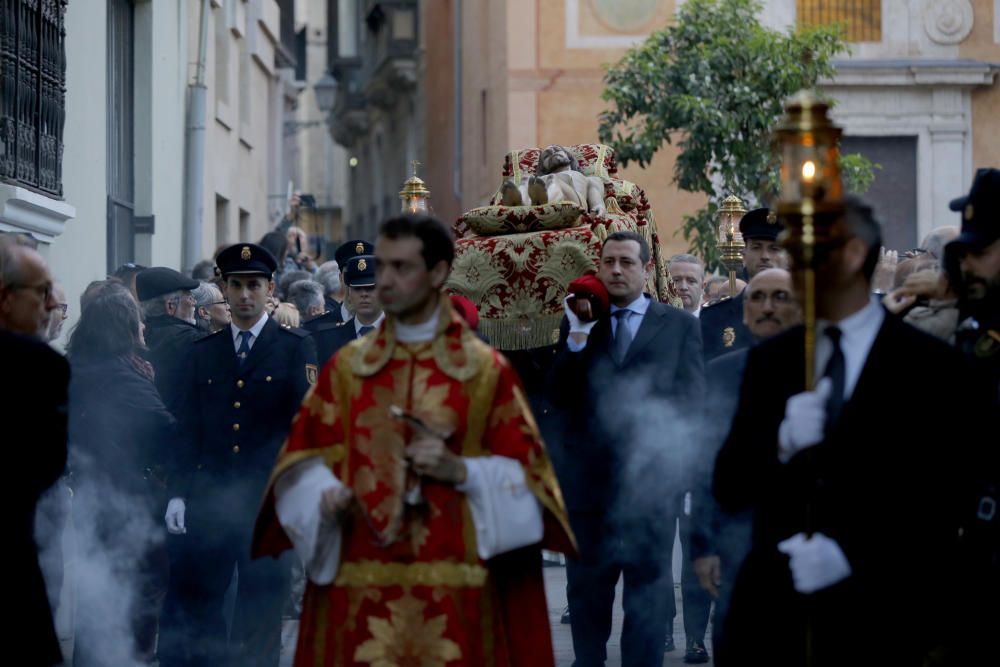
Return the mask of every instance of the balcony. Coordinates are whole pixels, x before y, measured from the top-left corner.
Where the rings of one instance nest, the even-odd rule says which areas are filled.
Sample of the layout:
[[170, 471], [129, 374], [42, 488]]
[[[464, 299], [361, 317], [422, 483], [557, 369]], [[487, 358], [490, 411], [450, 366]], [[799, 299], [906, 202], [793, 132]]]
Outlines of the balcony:
[[392, 108], [400, 98], [409, 94], [415, 89], [417, 81], [418, 15], [418, 4], [416, 0], [392, 0], [383, 2], [368, 1], [365, 22], [368, 34], [362, 61], [361, 79], [364, 83], [364, 90], [370, 104], [380, 109], [387, 110]]
[[62, 136], [65, 117], [65, 41], [64, 18], [67, 0], [5, 0], [0, 7], [0, 180], [57, 198], [62, 198]]

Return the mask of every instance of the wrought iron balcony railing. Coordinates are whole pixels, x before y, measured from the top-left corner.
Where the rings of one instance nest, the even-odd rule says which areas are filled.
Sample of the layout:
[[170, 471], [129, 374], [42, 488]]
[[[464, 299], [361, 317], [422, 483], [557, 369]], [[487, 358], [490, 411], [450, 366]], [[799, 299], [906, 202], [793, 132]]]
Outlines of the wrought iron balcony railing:
[[68, 0], [0, 0], [0, 180], [15, 183], [60, 198], [63, 192], [61, 174], [65, 112], [65, 71], [66, 67], [64, 14]]

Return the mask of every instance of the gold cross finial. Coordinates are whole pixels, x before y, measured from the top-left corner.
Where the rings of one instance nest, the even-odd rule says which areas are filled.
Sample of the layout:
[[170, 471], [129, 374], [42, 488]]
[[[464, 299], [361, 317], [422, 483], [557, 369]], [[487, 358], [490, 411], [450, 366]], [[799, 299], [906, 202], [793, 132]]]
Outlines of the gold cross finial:
[[411, 162], [413, 170], [413, 176], [416, 177], [417, 175], [417, 167], [423, 165], [417, 160], [412, 160]]

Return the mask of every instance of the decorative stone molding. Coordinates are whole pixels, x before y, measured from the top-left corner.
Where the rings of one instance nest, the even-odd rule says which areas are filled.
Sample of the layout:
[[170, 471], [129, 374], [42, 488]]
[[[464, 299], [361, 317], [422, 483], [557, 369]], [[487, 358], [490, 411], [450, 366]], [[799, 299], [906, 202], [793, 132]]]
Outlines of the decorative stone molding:
[[968, 0], [928, 0], [924, 12], [924, 27], [929, 37], [936, 43], [948, 45], [960, 44], [970, 34], [974, 23], [974, 14], [972, 6]]
[[64, 232], [66, 221], [77, 216], [74, 207], [62, 201], [56, 200], [13, 184], [0, 183], [0, 230], [29, 233], [41, 242], [50, 243]]

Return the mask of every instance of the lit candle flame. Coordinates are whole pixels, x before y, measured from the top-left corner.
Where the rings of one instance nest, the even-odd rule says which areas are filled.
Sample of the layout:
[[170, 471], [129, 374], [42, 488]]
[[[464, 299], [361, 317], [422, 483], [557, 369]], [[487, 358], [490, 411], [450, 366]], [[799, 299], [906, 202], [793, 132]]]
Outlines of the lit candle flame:
[[810, 183], [814, 180], [816, 173], [816, 166], [814, 162], [808, 159], [802, 166], [802, 177], [805, 182]]

